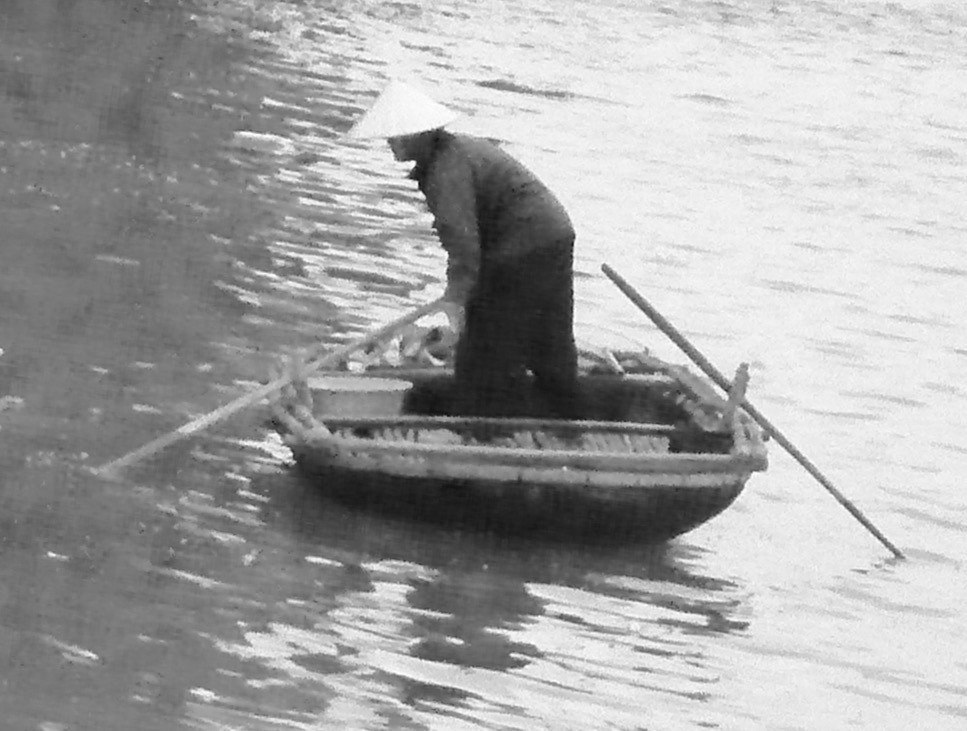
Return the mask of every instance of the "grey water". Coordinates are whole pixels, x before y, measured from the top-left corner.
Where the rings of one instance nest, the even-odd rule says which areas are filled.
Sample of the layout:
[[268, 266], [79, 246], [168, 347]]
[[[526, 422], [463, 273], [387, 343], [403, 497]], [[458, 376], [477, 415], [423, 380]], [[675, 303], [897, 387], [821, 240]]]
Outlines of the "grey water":
[[[422, 2], [235, 0], [6, 0], [0, 11], [0, 729], [49, 731], [155, 729], [959, 729], [967, 726], [967, 586], [964, 575], [967, 450], [967, 262], [962, 247], [967, 228], [967, 9], [926, 0], [840, 4], [785, 0]], [[287, 453], [255, 407], [107, 481], [88, 470], [252, 389], [284, 355], [343, 342], [440, 293], [445, 261], [418, 194], [383, 145], [348, 141], [342, 135], [391, 75], [411, 79], [464, 114], [454, 129], [498, 139], [559, 193], [577, 227], [576, 331], [589, 346], [642, 347], [680, 363], [686, 360], [599, 272], [608, 261], [725, 371], [751, 363], [750, 397], [910, 558], [898, 563], [773, 441], [769, 465], [725, 514], [662, 547], [603, 548], [529, 543], [412, 524], [338, 506], [290, 471]]]

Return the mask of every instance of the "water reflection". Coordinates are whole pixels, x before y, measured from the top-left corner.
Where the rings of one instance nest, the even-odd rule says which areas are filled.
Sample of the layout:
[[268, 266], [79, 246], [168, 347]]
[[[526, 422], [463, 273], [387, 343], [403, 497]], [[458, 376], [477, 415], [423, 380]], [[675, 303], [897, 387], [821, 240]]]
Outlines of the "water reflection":
[[422, 612], [414, 620], [412, 632], [417, 641], [411, 650], [413, 656], [429, 661], [497, 670], [507, 670], [524, 666], [537, 652], [534, 646], [511, 641], [499, 631], [516, 627], [529, 616], [541, 614], [541, 603], [529, 595], [523, 582], [504, 580], [499, 571], [488, 570], [445, 572], [429, 580], [416, 580], [407, 599], [411, 607]]
[[342, 673], [358, 679], [376, 671], [385, 692], [419, 715], [421, 710], [447, 708], [486, 723], [505, 713], [539, 718], [560, 688], [581, 693], [591, 673], [600, 693], [630, 698], [646, 689], [669, 693], [687, 702], [708, 698], [716, 671], [706, 666], [704, 643], [721, 633], [742, 632], [749, 625], [741, 589], [730, 581], [702, 575], [692, 567], [702, 559], [699, 551], [684, 544], [629, 549], [565, 547], [409, 523], [352, 510], [323, 497], [316, 487], [299, 478], [270, 475], [252, 482], [251, 491], [274, 495], [261, 512], [270, 529], [296, 538], [289, 560], [302, 555], [323, 595], [309, 598], [304, 591], [286, 601], [314, 613], [295, 626], [283, 622], [227, 651], [263, 662], [289, 681], [303, 677], [305, 665], [325, 668], [327, 685], [346, 686], [332, 676]]
[[[6, 90], [9, 103], [0, 105], [2, 187], [0, 191], [4, 264], [0, 271], [0, 303], [3, 307], [0, 394], [23, 398], [24, 409], [4, 419], [5, 435], [60, 434], [75, 450], [101, 457], [119, 441], [156, 431], [166, 416], [180, 418], [211, 388], [199, 381], [197, 366], [217, 359], [211, 344], [244, 312], [244, 302], [222, 294], [211, 282], [231, 277], [233, 262], [243, 263], [263, 248], [245, 240], [265, 212], [254, 196], [245, 193], [244, 173], [217, 155], [244, 113], [244, 98], [233, 108], [212, 109], [207, 103], [212, 89], [226, 86], [228, 71], [240, 47], [230, 38], [201, 31], [183, 5], [167, 2], [144, 5], [93, 0], [81, 3], [6, 2], [0, 34], [0, 68], [14, 85]], [[225, 378], [225, 369], [209, 368], [211, 376]]]

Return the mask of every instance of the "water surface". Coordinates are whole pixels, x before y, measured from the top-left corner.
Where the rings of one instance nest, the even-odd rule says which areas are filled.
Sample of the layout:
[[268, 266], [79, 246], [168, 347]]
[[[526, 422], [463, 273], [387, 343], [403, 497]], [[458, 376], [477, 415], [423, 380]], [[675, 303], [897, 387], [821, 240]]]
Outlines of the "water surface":
[[[137, 2], [20, 0], [0, 10], [0, 398], [0, 684], [0, 714], [10, 729], [628, 728], [961, 728], [967, 718], [963, 564], [967, 419], [964, 232], [967, 13], [923, 0], [832, 5], [818, 2], [567, 3], [567, 12], [544, 2]], [[664, 547], [609, 549], [540, 545], [413, 525], [338, 507], [287, 470], [287, 456], [255, 408], [107, 482], [85, 471], [251, 389], [283, 352], [336, 344], [438, 294], [445, 261], [415, 189], [383, 146], [340, 137], [393, 74], [418, 77], [431, 94], [466, 113], [456, 129], [496, 138], [541, 175], [566, 203], [577, 228], [577, 331], [592, 345], [644, 344], [663, 357], [684, 360], [598, 271], [603, 260], [616, 267], [725, 371], [750, 361], [753, 399], [911, 558], [899, 564], [773, 443], [771, 465], [726, 514]]]

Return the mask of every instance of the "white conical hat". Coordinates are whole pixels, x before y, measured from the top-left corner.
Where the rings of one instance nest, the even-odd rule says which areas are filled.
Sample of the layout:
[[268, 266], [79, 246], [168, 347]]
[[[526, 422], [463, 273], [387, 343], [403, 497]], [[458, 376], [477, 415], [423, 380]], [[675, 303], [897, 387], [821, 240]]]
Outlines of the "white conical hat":
[[457, 119], [460, 115], [435, 101], [421, 91], [401, 81], [395, 80], [390, 82], [371, 107], [353, 126], [349, 131], [349, 136], [356, 138], [386, 138], [418, 133], [442, 127]]

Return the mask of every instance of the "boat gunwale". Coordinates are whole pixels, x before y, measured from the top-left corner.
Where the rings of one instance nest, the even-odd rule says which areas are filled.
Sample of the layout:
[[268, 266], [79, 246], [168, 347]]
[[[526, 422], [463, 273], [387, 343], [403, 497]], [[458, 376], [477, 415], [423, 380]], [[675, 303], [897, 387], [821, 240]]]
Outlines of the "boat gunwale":
[[407, 426], [421, 428], [449, 428], [467, 426], [493, 426], [511, 429], [521, 429], [532, 428], [569, 430], [573, 431], [592, 430], [622, 434], [654, 434], [671, 433], [677, 430], [675, 425], [646, 422], [575, 419], [576, 420], [524, 417], [499, 417], [435, 416], [416, 414], [400, 414], [383, 416], [337, 416], [324, 418], [323, 425], [332, 428], [358, 427], [362, 428], [375, 427]]
[[[471, 482], [477, 485], [543, 487], [558, 490], [578, 490], [590, 497], [616, 499], [622, 496], [642, 496], [658, 492], [685, 490], [717, 490], [736, 487], [740, 489], [751, 476], [753, 469], [690, 471], [660, 470], [648, 471], [606, 470], [595, 469], [574, 470], [553, 466], [526, 466], [506, 464], [485, 465], [486, 473], [482, 472], [482, 465], [447, 459], [414, 459], [399, 455], [392, 456], [354, 453], [338, 453], [321, 460], [327, 469], [350, 473], [369, 474], [377, 473], [394, 478]], [[311, 445], [302, 445], [317, 461], [320, 457]]]
[[765, 455], [751, 444], [749, 449], [742, 449], [747, 445], [737, 445], [728, 454], [707, 454], [691, 452], [670, 453], [664, 452], [635, 453], [595, 452], [576, 450], [547, 450], [513, 447], [497, 447], [485, 445], [439, 445], [402, 441], [375, 441], [367, 438], [341, 436], [333, 433], [323, 423], [302, 431], [296, 436], [305, 448], [320, 448], [354, 454], [366, 453], [395, 454], [402, 458], [440, 457], [463, 462], [477, 462], [481, 468], [492, 465], [515, 465], [551, 467], [558, 469], [629, 471], [636, 472], [744, 472], [763, 471], [766, 467]]
[[[604, 433], [672, 435], [681, 428], [676, 425], [628, 421], [542, 419], [530, 417], [497, 418], [411, 414], [372, 416], [319, 417], [303, 404], [290, 411], [277, 401], [274, 410], [289, 433], [283, 437], [289, 447], [302, 452], [316, 452], [316, 459], [340, 462], [339, 469], [390, 470], [391, 463], [406, 464], [405, 473], [413, 475], [416, 464], [423, 463], [424, 475], [446, 476], [446, 464], [460, 465], [459, 471], [465, 479], [486, 479], [485, 469], [517, 470], [517, 476], [506, 478], [521, 481], [520, 472], [543, 471], [561, 476], [570, 473], [640, 475], [706, 476], [732, 474], [745, 480], [754, 472], [767, 470], [768, 460], [763, 437], [749, 416], [739, 408], [730, 413], [727, 421], [705, 432], [731, 436], [732, 444], [728, 453], [686, 452], [636, 452], [599, 450], [545, 449], [509, 446], [418, 443], [407, 439], [383, 440], [334, 433], [333, 429], [362, 428], [408, 428], [445, 429], [454, 427], [495, 426], [510, 428], [546, 428], [570, 431], [599, 431]], [[666, 364], [658, 373], [606, 374], [617, 380], [663, 383], [678, 382], [697, 401], [720, 412], [727, 402], [684, 368]], [[445, 369], [395, 369], [394, 377], [435, 372], [433, 377], [446, 377]], [[391, 369], [375, 369], [358, 376], [385, 377]], [[468, 467], [480, 470], [476, 476], [462, 474]], [[298, 396], [296, 389], [290, 388], [290, 396]], [[574, 475], [567, 475], [569, 483], [575, 481]]]

